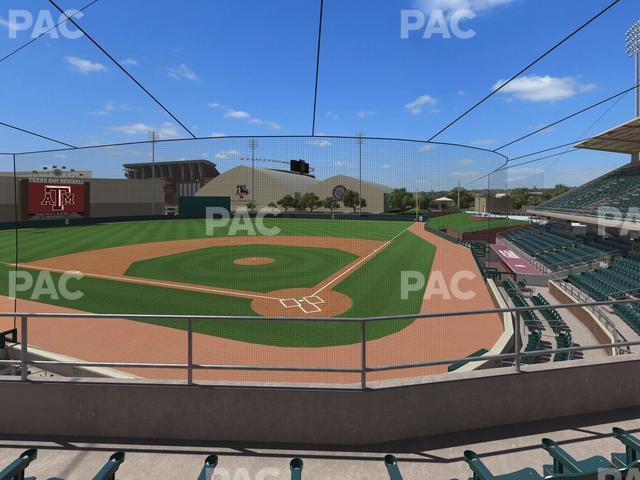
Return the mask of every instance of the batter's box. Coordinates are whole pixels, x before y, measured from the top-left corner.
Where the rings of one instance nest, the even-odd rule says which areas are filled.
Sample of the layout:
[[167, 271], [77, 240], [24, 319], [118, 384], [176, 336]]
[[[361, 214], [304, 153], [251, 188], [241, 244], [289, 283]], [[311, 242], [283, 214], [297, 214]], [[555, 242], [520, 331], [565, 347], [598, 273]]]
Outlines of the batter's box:
[[[317, 305], [306, 302], [302, 303], [299, 305], [301, 309], [305, 314], [316, 313], [321, 312], [321, 310]], [[305, 308], [305, 303], [307, 304], [309, 308]]]
[[316, 305], [320, 304], [325, 303], [325, 301], [317, 295], [311, 295], [313, 296], [303, 297], [303, 300], [312, 305]]
[[293, 308], [297, 307], [301, 308], [300, 302], [297, 299], [293, 298], [290, 298], [286, 299], [280, 299], [280, 303], [286, 308]]

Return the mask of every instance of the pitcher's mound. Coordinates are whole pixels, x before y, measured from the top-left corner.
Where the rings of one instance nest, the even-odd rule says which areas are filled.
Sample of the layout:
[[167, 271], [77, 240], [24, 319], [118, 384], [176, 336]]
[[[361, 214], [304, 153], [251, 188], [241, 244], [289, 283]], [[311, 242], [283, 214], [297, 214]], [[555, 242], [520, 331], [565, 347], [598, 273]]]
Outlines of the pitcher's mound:
[[263, 316], [284, 317], [335, 317], [349, 310], [353, 304], [351, 298], [344, 294], [330, 290], [325, 290], [315, 295], [312, 289], [298, 288], [273, 291], [267, 294], [271, 298], [257, 298], [252, 301], [251, 308], [258, 314]]
[[249, 266], [269, 264], [274, 262], [274, 259], [265, 257], [244, 257], [246, 258], [241, 258], [234, 260], [233, 264]]

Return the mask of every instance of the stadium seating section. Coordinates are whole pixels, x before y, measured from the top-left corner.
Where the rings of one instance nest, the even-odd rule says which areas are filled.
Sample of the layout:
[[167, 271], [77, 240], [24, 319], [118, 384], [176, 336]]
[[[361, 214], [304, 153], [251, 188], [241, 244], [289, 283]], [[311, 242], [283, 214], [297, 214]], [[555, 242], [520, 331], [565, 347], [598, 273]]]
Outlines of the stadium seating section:
[[[640, 440], [628, 432], [619, 428], [613, 428], [613, 436], [623, 445], [625, 453], [612, 453], [609, 460], [602, 456], [594, 456], [586, 459], [580, 460], [574, 458], [551, 439], [546, 438], [541, 441], [542, 448], [549, 454], [551, 463], [547, 465], [543, 465], [540, 472], [530, 467], [523, 468], [514, 472], [500, 475], [494, 475], [474, 451], [468, 450], [464, 452], [464, 459], [471, 471], [472, 475], [468, 480], [558, 480], [562, 479], [581, 480], [595, 480], [601, 478], [610, 478], [618, 480], [624, 480], [636, 478], [640, 464]], [[387, 455], [384, 460], [390, 480], [403, 480], [397, 460], [393, 455]]]
[[[520, 314], [524, 324], [530, 331], [524, 351], [527, 352], [547, 350], [551, 350], [551, 344], [542, 339], [542, 332], [547, 329], [535, 311], [525, 311]], [[557, 349], [576, 347], [580, 345], [573, 342], [571, 330], [555, 308], [538, 310], [556, 335]], [[526, 282], [520, 283], [516, 286], [510, 279], [502, 280], [502, 285], [516, 307], [522, 308], [531, 307], [521, 293], [522, 289], [526, 288]], [[553, 362], [584, 358], [582, 352], [564, 352], [554, 354]], [[526, 356], [522, 358], [522, 363], [543, 363], [551, 360], [550, 355], [538, 355], [534, 357]], [[530, 299], [534, 306], [546, 306], [550, 304], [541, 294], [537, 294]]]
[[640, 166], [627, 166], [606, 175], [601, 178], [552, 199], [540, 205], [537, 209], [545, 211], [564, 212], [580, 215], [592, 216], [597, 215], [600, 208], [604, 207], [614, 208], [624, 212], [630, 208], [640, 206]]
[[[569, 275], [567, 281], [589, 295], [595, 300], [600, 301], [615, 299], [627, 299], [639, 297], [640, 291], [640, 261], [631, 258], [615, 257], [608, 267]], [[628, 324], [636, 333], [640, 334], [640, 305], [636, 304], [613, 305], [614, 312]]]
[[505, 233], [502, 237], [535, 259], [536, 259], [553, 271], [571, 267], [583, 263], [595, 261], [609, 256], [620, 251], [618, 247], [606, 243], [593, 241], [589, 244], [585, 243], [586, 239], [569, 238], [552, 232], [546, 227], [538, 226], [531, 226], [513, 232]]

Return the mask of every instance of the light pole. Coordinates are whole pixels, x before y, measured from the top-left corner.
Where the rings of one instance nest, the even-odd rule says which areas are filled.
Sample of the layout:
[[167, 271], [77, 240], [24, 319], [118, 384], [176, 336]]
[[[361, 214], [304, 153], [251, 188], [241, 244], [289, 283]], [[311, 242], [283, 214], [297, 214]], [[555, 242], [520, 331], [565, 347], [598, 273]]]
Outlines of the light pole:
[[151, 214], [155, 216], [155, 143], [159, 137], [157, 131], [150, 131], [149, 136], [151, 141], [152, 149], [152, 153], [151, 157], [152, 163], [151, 167], [152, 173], [151, 177], [152, 181], [151, 197]]
[[363, 133], [358, 133], [359, 156], [359, 215], [363, 214], [362, 213], [362, 150], [363, 140], [364, 136]]
[[[628, 55], [634, 58], [635, 82], [635, 113], [636, 117], [640, 116], [640, 93], [639, 89], [640, 75], [639, 50], [640, 50], [640, 21], [638, 21], [626, 32], [626, 50]], [[638, 152], [632, 153], [632, 162], [638, 162], [639, 158]]]
[[257, 143], [256, 139], [251, 138], [250, 141], [250, 147], [252, 151], [251, 162], [252, 160], [252, 184], [251, 193], [252, 203], [253, 207], [252, 210], [256, 208], [255, 197], [255, 167], [256, 153]]

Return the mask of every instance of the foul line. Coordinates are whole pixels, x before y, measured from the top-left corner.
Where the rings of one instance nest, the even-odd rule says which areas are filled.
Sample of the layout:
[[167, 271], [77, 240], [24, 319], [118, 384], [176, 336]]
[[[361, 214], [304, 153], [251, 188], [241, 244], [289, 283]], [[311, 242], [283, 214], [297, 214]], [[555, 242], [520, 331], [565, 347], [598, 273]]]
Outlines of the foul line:
[[79, 271], [73, 271], [23, 264], [21, 268], [34, 269], [44, 271], [50, 271], [60, 273], [78, 273], [84, 276], [95, 278], [147, 285], [156, 286], [169, 287], [189, 291], [195, 291], [209, 293], [215, 293], [227, 296], [233, 296], [265, 299], [278, 301], [282, 299], [274, 297], [231, 290], [220, 290], [213, 288], [201, 287], [190, 284], [168, 283], [147, 279], [135, 277], [119, 277], [100, 274], [86, 273]]
[[408, 228], [402, 231], [391, 239], [364, 257], [363, 257], [358, 261], [346, 270], [331, 280], [325, 285], [311, 295], [317, 295], [325, 289], [334, 283], [339, 279], [368, 260], [372, 256], [376, 254], [381, 250], [385, 248], [397, 238], [408, 231], [412, 227], [408, 227]]

